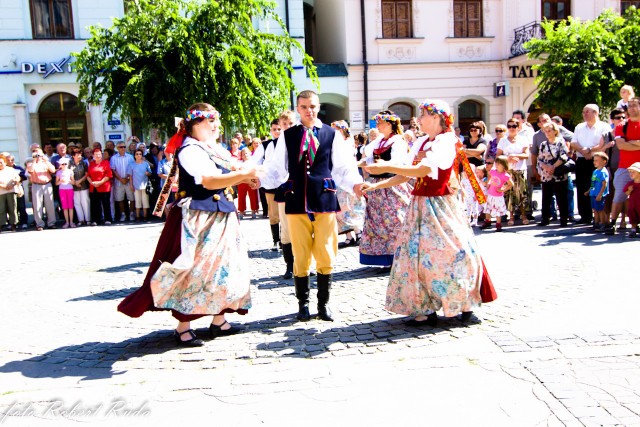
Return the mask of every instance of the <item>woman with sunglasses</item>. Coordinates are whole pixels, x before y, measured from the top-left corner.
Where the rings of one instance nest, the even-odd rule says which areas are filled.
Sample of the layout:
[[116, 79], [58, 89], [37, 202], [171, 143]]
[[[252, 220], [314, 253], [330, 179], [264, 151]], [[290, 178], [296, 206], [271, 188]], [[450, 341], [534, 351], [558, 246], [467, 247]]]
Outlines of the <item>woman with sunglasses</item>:
[[196, 336], [190, 325], [191, 321], [207, 315], [214, 315], [209, 330], [210, 339], [239, 332], [225, 320], [225, 313], [246, 314], [251, 305], [247, 248], [242, 238], [230, 186], [257, 179], [257, 169], [250, 167], [237, 170], [229, 152], [217, 143], [220, 125], [219, 114], [210, 104], [198, 103], [190, 107], [181, 123], [181, 129], [169, 142], [167, 151], [172, 152], [178, 147], [171, 172], [165, 187], [172, 183], [177, 168], [179, 172], [179, 200], [171, 207], [151, 264], [143, 285], [139, 290], [130, 295], [119, 305], [118, 310], [131, 317], [138, 317], [148, 310], [171, 310], [178, 323], [174, 333], [176, 344], [184, 346], [201, 346], [205, 343]]
[[482, 120], [472, 123], [469, 129], [470, 137], [464, 141], [464, 146], [463, 153], [467, 156], [469, 163], [475, 166], [480, 166], [484, 164], [484, 156], [487, 149], [487, 142], [484, 137], [486, 133], [486, 126]]
[[527, 160], [529, 156], [529, 146], [524, 137], [517, 135], [521, 124], [518, 118], [511, 118], [507, 123], [507, 137], [500, 141], [497, 147], [497, 156], [507, 155], [509, 164], [509, 173], [512, 177], [513, 187], [505, 193], [505, 198], [510, 216], [507, 225], [514, 226], [514, 217], [516, 209], [519, 209], [521, 216], [522, 224], [526, 225], [530, 223], [526, 215], [529, 203], [527, 195]]
[[436, 326], [438, 319], [436, 311], [442, 309], [446, 317], [452, 317], [462, 313], [461, 320], [468, 321], [471, 317], [471, 310], [481, 303], [480, 288], [483, 272], [482, 262], [472, 229], [468, 224], [460, 203], [448, 184], [458, 155], [459, 140], [455, 134], [452, 126], [454, 119], [448, 104], [444, 101], [427, 99], [421, 105], [420, 126], [427, 136], [416, 140], [404, 165], [372, 164], [364, 167], [372, 174], [393, 173], [393, 177], [373, 183], [364, 183], [363, 190], [368, 193], [407, 182], [412, 177], [416, 178], [416, 184], [412, 192], [411, 204], [407, 210], [407, 217], [397, 238], [398, 246], [396, 250], [387, 290], [385, 308], [391, 312], [415, 317], [405, 323], [410, 326]]
[[[497, 149], [498, 145], [502, 139], [506, 137], [507, 132], [507, 128], [505, 124], [500, 124], [495, 127], [494, 133], [495, 131], [495, 138], [491, 140], [488, 144], [487, 149], [485, 153], [485, 163], [489, 159], [495, 159], [497, 156]], [[488, 171], [492, 168], [488, 167]]]

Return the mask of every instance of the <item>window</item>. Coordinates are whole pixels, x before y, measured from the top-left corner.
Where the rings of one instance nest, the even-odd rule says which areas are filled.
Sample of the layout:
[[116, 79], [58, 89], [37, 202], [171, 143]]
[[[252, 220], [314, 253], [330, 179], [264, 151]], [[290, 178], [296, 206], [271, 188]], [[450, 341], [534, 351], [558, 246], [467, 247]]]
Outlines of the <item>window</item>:
[[412, 26], [411, 1], [389, 0], [382, 0], [382, 32], [383, 38], [409, 38], [413, 37]]
[[570, 10], [571, 0], [542, 0], [542, 18], [550, 20], [560, 20], [565, 19], [571, 14]]
[[414, 107], [408, 103], [402, 102], [391, 104], [388, 109], [392, 111], [399, 117], [404, 128], [408, 129], [411, 119], [414, 115]]
[[73, 32], [71, 5], [71, 0], [30, 0], [31, 17], [33, 37], [35, 39], [71, 39], [74, 37]]
[[41, 139], [43, 145], [49, 141], [55, 146], [59, 143], [69, 144], [71, 142], [85, 146], [87, 145], [87, 134], [86, 117], [84, 109], [79, 105], [76, 97], [67, 93], [56, 93], [47, 97], [42, 103], [38, 111]]
[[483, 31], [482, 1], [476, 0], [454, 0], [454, 37], [458, 37], [462, 38], [467, 37], [483, 37]]
[[632, 6], [634, 6], [638, 9], [640, 9], [640, 1], [621, 1], [621, 14], [624, 14], [627, 9]]
[[472, 123], [477, 121], [484, 120], [483, 115], [483, 105], [476, 101], [472, 100], [468, 100], [461, 103], [458, 107], [458, 126], [460, 127], [462, 134], [469, 135], [469, 128]]

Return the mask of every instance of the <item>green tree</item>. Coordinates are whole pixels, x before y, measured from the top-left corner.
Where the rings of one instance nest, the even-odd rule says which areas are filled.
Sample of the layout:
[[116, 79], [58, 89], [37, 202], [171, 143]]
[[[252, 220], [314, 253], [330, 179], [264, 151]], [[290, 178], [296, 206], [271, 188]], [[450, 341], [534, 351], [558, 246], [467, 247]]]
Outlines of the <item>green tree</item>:
[[623, 17], [609, 10], [605, 10], [596, 20], [583, 22], [571, 17], [562, 21], [546, 21], [541, 24], [545, 34], [544, 39], [533, 39], [525, 44], [529, 58], [543, 60], [541, 64], [535, 66], [538, 70], [537, 82], [539, 91], [538, 100], [546, 109], [554, 109], [559, 113], [570, 113], [575, 117], [581, 117], [581, 112], [585, 104], [594, 103], [599, 105], [603, 114], [615, 106], [620, 97], [619, 90], [622, 85], [638, 83], [640, 75], [640, 58], [636, 50], [640, 43], [640, 13], [632, 6]]
[[[136, 117], [144, 128], [157, 127], [173, 134], [173, 116], [184, 116], [186, 108], [194, 102], [210, 102], [220, 111], [224, 125], [255, 128], [259, 134], [266, 134], [270, 120], [288, 105], [290, 91], [295, 89], [288, 72], [292, 72], [292, 54], [297, 51], [302, 53], [303, 63], [314, 82], [318, 81], [311, 57], [305, 54], [300, 44], [286, 33], [283, 22], [274, 12], [275, 2], [268, 0], [130, 0], [125, 3], [126, 11], [124, 18], [114, 20], [112, 28], [92, 27], [90, 37], [84, 50], [75, 54], [81, 101], [96, 104], [102, 102], [109, 115], [118, 112], [126, 119]], [[254, 25], [253, 19], [271, 20], [281, 27], [283, 35], [261, 32]]]

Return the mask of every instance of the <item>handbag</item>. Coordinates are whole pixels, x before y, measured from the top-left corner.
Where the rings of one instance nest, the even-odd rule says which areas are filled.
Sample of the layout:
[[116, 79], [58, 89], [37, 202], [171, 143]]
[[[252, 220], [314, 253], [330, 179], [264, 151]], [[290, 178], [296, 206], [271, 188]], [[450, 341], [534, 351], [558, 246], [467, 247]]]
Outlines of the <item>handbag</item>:
[[24, 189], [21, 182], [15, 185], [16, 189], [15, 194], [16, 192], [17, 198], [19, 198], [24, 197], [25, 193], [24, 194]]
[[[553, 172], [553, 176], [558, 177], [562, 177], [566, 175], [571, 172], [575, 172], [576, 165], [575, 161], [569, 157], [568, 160], [559, 166], [556, 167]], [[560, 159], [559, 155], [556, 155], [555, 161]], [[548, 150], [551, 151], [549, 145], [547, 145]]]
[[153, 185], [150, 179], [147, 182], [145, 189], [145, 193], [148, 195], [150, 195], [152, 194], [154, 190]]

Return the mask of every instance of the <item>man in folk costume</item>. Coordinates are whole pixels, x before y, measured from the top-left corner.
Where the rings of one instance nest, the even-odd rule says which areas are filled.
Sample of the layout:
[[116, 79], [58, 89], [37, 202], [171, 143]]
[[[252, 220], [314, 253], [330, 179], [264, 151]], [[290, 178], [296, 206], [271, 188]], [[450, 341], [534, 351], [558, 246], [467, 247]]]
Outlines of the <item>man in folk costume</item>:
[[308, 306], [310, 289], [309, 279], [311, 256], [315, 258], [317, 267], [318, 317], [326, 321], [333, 321], [333, 316], [328, 306], [329, 302], [333, 265], [338, 249], [336, 212], [340, 210], [336, 194], [336, 185], [361, 197], [362, 179], [358, 172], [355, 160], [341, 140], [342, 136], [331, 127], [322, 123], [317, 117], [320, 107], [318, 95], [312, 91], [303, 91], [297, 97], [297, 111], [301, 118], [301, 123], [281, 133], [273, 155], [264, 163], [265, 175], [260, 181], [265, 188], [275, 188], [284, 183], [286, 217], [289, 224], [294, 260], [294, 284], [299, 307], [297, 320], [308, 321], [311, 317]]

